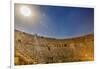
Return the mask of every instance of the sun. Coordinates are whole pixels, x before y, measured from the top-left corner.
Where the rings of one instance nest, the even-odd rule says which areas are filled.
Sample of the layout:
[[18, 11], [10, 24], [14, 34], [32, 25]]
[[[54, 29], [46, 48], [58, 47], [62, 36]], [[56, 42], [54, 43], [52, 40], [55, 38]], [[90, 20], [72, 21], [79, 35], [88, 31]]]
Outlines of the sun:
[[24, 16], [31, 16], [31, 9], [30, 8], [26, 6], [22, 6], [20, 9], [21, 14]]

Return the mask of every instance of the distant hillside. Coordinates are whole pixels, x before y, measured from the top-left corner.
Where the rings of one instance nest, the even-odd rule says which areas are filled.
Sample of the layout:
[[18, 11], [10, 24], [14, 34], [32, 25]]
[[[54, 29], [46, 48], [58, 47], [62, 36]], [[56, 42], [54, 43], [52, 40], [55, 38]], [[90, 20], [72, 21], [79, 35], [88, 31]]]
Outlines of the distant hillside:
[[39, 36], [35, 34], [34, 35], [23, 32], [16, 30], [15, 31], [15, 37], [14, 35], [15, 41], [14, 39], [15, 47], [15, 64], [18, 65], [36, 64], [47, 63], [55, 63], [70, 62], [85, 61], [89, 61], [94, 60], [94, 35], [92, 34], [90, 34], [78, 37], [65, 39], [60, 39], [52, 38], [41, 36]]

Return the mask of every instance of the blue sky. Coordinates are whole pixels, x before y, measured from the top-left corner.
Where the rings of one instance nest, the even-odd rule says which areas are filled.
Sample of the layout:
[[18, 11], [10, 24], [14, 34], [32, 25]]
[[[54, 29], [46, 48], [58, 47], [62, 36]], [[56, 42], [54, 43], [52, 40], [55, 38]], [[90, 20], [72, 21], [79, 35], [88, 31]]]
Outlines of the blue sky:
[[[30, 7], [31, 5], [31, 8], [37, 7], [35, 8], [39, 9], [37, 10], [41, 16], [41, 19], [36, 20], [38, 21], [33, 21], [28, 18], [28, 20], [25, 18], [24, 17], [20, 18], [17, 16], [16, 15], [16, 14], [20, 14], [20, 12], [18, 12], [15, 10], [15, 29], [29, 33], [33, 34], [37, 34], [43, 36], [49, 37], [60, 38], [68, 38], [75, 37], [88, 34], [90, 33], [94, 33], [94, 9], [92, 8], [72, 7], [66, 7], [68, 6], [64, 7], [54, 6], [34, 5], [31, 4]], [[15, 8], [16, 9], [19, 4], [17, 4], [16, 3]], [[29, 6], [27, 3], [26, 6]], [[32, 24], [30, 25], [27, 24]], [[32, 11], [34, 11], [33, 9]]]

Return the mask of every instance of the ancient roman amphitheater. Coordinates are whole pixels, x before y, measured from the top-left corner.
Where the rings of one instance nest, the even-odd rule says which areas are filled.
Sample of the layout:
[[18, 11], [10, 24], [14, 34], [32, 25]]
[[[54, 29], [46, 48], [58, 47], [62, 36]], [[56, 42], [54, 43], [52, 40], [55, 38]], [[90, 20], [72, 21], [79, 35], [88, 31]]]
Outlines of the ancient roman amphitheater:
[[90, 61], [94, 60], [94, 36], [93, 34], [89, 34], [84, 36], [72, 38], [66, 39], [60, 39], [45, 37], [40, 36], [36, 35], [32, 35], [24, 32], [21, 32], [17, 30], [15, 30], [15, 57], [14, 61], [15, 65], [21, 65], [36, 64], [40, 64], [55, 63], [71, 62], [86, 61]]

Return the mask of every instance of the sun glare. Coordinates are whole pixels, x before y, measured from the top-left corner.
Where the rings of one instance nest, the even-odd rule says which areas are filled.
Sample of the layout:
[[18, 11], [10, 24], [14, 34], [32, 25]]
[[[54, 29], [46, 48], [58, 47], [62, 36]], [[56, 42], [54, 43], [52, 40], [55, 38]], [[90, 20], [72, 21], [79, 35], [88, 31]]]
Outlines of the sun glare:
[[31, 14], [31, 9], [29, 7], [25, 6], [24, 6], [20, 8], [20, 11], [23, 16], [30, 16]]

